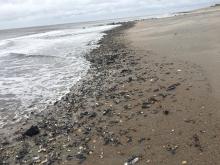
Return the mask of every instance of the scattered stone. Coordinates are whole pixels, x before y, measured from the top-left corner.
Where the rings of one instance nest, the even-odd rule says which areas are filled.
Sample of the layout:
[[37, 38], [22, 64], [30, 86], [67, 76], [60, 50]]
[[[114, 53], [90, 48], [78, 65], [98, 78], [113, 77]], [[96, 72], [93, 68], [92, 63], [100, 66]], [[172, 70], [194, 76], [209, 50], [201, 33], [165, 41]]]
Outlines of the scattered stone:
[[123, 164], [125, 165], [133, 165], [137, 163], [140, 159], [140, 158], [136, 156], [133, 156], [127, 160], [128, 161]]
[[115, 99], [114, 102], [114, 103], [119, 104], [120, 102], [120, 100], [119, 99]]
[[165, 110], [163, 111], [164, 115], [169, 115], [170, 112], [167, 110]]
[[26, 144], [24, 144], [21, 148], [16, 155], [16, 159], [19, 160], [23, 159], [28, 153], [28, 145]]
[[40, 133], [40, 131], [38, 127], [39, 126], [32, 126], [23, 134], [26, 136], [32, 137]]
[[197, 122], [195, 120], [185, 119], [184, 122], [194, 124]]
[[128, 69], [124, 69], [120, 72], [123, 74], [131, 74], [132, 70]]
[[131, 78], [130, 76], [128, 79], [128, 82], [132, 82], [133, 80], [132, 76]]
[[168, 151], [173, 155], [177, 154], [176, 153], [176, 150], [179, 148], [176, 144], [175, 146], [171, 145], [167, 145], [166, 147], [165, 145], [166, 150]]
[[139, 142], [140, 144], [146, 140], [146, 138], [142, 138], [138, 140], [138, 144]]
[[85, 155], [80, 153], [80, 154], [75, 155], [74, 157], [78, 160], [79, 160], [80, 165], [82, 163], [87, 159]]
[[48, 163], [48, 159], [47, 158], [40, 163], [41, 164], [43, 164], [41, 165]]
[[182, 165], [186, 165], [187, 163], [187, 161], [182, 161]]
[[68, 160], [69, 161], [74, 159], [74, 156], [70, 155], [67, 155], [66, 160]]
[[81, 120], [84, 116], [85, 116], [89, 115], [89, 112], [81, 112], [80, 115]]
[[142, 105], [142, 108], [145, 109], [152, 107], [151, 106], [148, 102], [144, 102]]
[[127, 138], [127, 143], [131, 143], [132, 142], [132, 138], [133, 137], [129, 136]]
[[200, 130], [200, 133], [204, 133], [203, 134], [207, 132], [204, 130]]
[[175, 88], [181, 84], [179, 83], [175, 83], [177, 84], [170, 85], [167, 89], [166, 91], [171, 91], [177, 89]]
[[99, 154], [100, 159], [103, 159], [104, 157], [104, 152], [101, 152], [100, 156]]
[[10, 144], [8, 140], [4, 140], [4, 141], [0, 143], [4, 146], [5, 146]]
[[110, 115], [110, 114], [112, 111], [109, 107], [107, 110], [106, 108], [103, 112], [103, 116]]
[[194, 147], [195, 147], [199, 149], [199, 151], [203, 152], [203, 149], [200, 142], [199, 136], [196, 134], [194, 135], [193, 136], [193, 143]]
[[146, 163], [150, 163], [151, 161], [152, 160], [147, 160]]
[[95, 118], [97, 115], [97, 113], [95, 112], [93, 112], [89, 114], [89, 118]]
[[155, 109], [151, 111], [151, 114], [158, 114], [160, 110], [159, 109]]
[[169, 95], [165, 93], [161, 93], [158, 95], [164, 98], [165, 98]]
[[46, 152], [46, 148], [42, 148], [42, 146], [40, 146], [40, 150], [39, 148], [38, 153], [45, 152]]
[[124, 98], [127, 99], [131, 99], [130, 95], [125, 95]]
[[116, 146], [120, 144], [121, 144], [118, 137], [117, 138], [114, 134], [106, 133], [104, 136], [104, 140], [103, 138], [104, 142], [104, 145], [110, 145], [108, 144]]
[[34, 157], [31, 159], [36, 162], [37, 161], [41, 158], [38, 156]]
[[127, 110], [132, 108], [133, 107], [129, 104], [127, 105], [125, 105], [124, 108], [125, 109]]

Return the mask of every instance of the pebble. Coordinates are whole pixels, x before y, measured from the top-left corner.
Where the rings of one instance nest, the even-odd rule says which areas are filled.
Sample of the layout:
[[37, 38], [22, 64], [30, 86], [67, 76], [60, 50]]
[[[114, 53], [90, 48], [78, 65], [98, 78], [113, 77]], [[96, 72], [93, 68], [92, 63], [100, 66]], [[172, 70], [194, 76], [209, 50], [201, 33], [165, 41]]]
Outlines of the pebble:
[[162, 112], [165, 114], [163, 115], [168, 115], [170, 113], [168, 112], [170, 111], [166, 110]]
[[48, 162], [48, 161], [47, 157], [45, 160], [44, 160], [39, 164], [44, 164]]
[[132, 156], [129, 160], [128, 158], [128, 161], [123, 164], [125, 165], [133, 165], [137, 163], [140, 159], [140, 158], [136, 156]]
[[151, 161], [152, 160], [147, 160], [146, 164], [147, 163], [150, 163]]
[[186, 165], [187, 163], [187, 161], [182, 161], [182, 165]]
[[32, 161], [36, 161], [40, 159], [40, 157], [38, 156], [36, 157], [31, 158], [34, 160]]

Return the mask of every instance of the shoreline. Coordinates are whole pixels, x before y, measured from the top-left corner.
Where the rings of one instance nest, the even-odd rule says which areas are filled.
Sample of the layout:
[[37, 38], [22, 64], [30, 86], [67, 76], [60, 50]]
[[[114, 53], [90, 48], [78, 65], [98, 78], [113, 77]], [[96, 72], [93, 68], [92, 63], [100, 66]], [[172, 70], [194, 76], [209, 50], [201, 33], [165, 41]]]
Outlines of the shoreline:
[[[84, 57], [92, 64], [86, 75], [70, 89], [70, 92], [61, 98], [61, 100], [55, 102], [54, 105], [49, 106], [43, 111], [39, 114], [33, 114], [30, 118], [10, 127], [13, 127], [13, 129], [7, 130], [9, 128], [7, 127], [1, 131], [9, 132], [0, 138], [2, 142], [0, 147], [1, 151], [7, 151], [7, 147], [10, 151], [10, 145], [15, 146], [19, 148], [17, 153], [21, 152], [19, 150], [24, 150], [23, 145], [23, 140], [27, 139], [31, 144], [33, 139], [29, 139], [24, 136], [25, 131], [29, 129], [32, 125], [35, 126], [37, 125], [41, 133], [43, 131], [47, 132], [51, 132], [57, 135], [50, 135], [55, 137], [62, 134], [62, 132], [69, 131], [70, 127], [72, 128], [75, 124], [78, 125], [77, 118], [82, 118], [79, 116], [84, 113], [82, 109], [85, 109], [81, 106], [81, 111], [75, 110], [80, 107], [72, 107], [77, 102], [82, 106], [82, 98], [87, 96], [86, 90], [90, 90], [92, 83], [94, 83], [97, 87], [101, 81], [93, 81], [93, 77], [99, 77], [104, 78], [101, 76], [96, 76], [96, 74], [101, 74], [103, 70], [100, 70], [100, 65], [101, 63], [109, 65], [116, 59], [118, 60], [118, 55], [109, 56], [109, 54], [103, 56], [103, 53], [112, 53], [108, 51], [113, 49], [113, 43], [109, 44], [109, 40], [114, 40], [111, 38], [117, 34], [132, 26], [135, 24], [130, 22], [128, 23], [122, 23], [122, 25], [111, 30], [105, 31], [106, 35], [96, 44], [100, 45], [98, 48], [94, 49]], [[3, 155], [0, 154], [0, 157], [3, 164], [8, 161], [11, 163], [20, 162], [20, 159], [16, 160], [16, 155], [13, 157], [8, 157], [2, 153]], [[69, 128], [67, 128], [57, 128], [54, 124], [60, 122], [63, 124], [68, 124], [65, 126]], [[63, 115], [64, 119], [60, 121], [58, 121], [63, 112], [66, 115]], [[70, 123], [66, 123], [66, 119], [70, 121]], [[95, 106], [91, 101], [88, 103]], [[56, 133], [58, 129], [59, 129], [60, 133]], [[13, 153], [17, 151], [15, 147]], [[48, 125], [46, 126], [50, 128], [45, 128], [44, 125]], [[100, 61], [102, 57], [104, 61]], [[93, 88], [92, 92], [96, 92]], [[51, 120], [51, 123], [49, 122], [46, 122]], [[33, 161], [31, 158], [29, 161]], [[7, 137], [9, 134], [10, 138]], [[85, 141], [82, 139], [83, 143]], [[62, 110], [62, 113], [59, 112]], [[6, 150], [3, 148], [6, 147]], [[118, 50], [112, 50], [117, 51]]]
[[[220, 151], [219, 146], [220, 135], [219, 130], [219, 98], [213, 95], [213, 85], [210, 80], [203, 65], [187, 58], [174, 57], [173, 48], [177, 49], [179, 54], [184, 55], [194, 50], [183, 50], [179, 47], [179, 40], [170, 46], [171, 41], [176, 41], [175, 38], [169, 38], [171, 30], [172, 36], [187, 35], [187, 25], [194, 25], [192, 20], [202, 13], [193, 12], [188, 16], [182, 15], [176, 17], [125, 23], [121, 26], [109, 31], [100, 42], [100, 46], [87, 55], [86, 59], [91, 62], [91, 67], [85, 77], [70, 90], [72, 91], [45, 111], [29, 120], [21, 129], [16, 127], [16, 132], [11, 139], [7, 138], [3, 139], [0, 145], [0, 164], [68, 164], [73, 165], [81, 163], [87, 165], [95, 164], [99, 165], [126, 164], [167, 164], [171, 165], [182, 164], [204, 165], [211, 164], [218, 164]], [[172, 24], [183, 30], [176, 32], [172, 29], [161, 26]], [[189, 18], [189, 23], [184, 26], [177, 21], [182, 18]], [[214, 16], [207, 11], [200, 20], [206, 16], [210, 19]], [[164, 43], [169, 44], [163, 48]], [[186, 45], [187, 41], [181, 44]]]

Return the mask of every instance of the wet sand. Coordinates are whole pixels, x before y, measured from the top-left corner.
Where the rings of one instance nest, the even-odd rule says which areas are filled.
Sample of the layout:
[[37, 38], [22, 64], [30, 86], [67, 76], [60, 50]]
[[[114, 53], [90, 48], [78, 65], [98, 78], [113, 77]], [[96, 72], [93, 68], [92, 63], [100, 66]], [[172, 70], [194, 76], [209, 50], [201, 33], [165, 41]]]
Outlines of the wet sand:
[[[106, 36], [100, 42], [101, 46], [86, 57], [92, 64], [87, 76], [74, 87], [71, 92], [41, 114], [35, 115], [21, 126], [17, 126], [15, 132], [11, 138], [1, 138], [0, 151], [0, 164], [65, 164], [69, 165], [82, 164], [89, 165], [93, 164], [98, 165], [130, 165], [134, 164], [171, 165], [185, 164], [194, 165], [218, 165], [220, 161], [220, 115], [219, 111], [220, 105], [218, 72], [214, 72], [219, 67], [216, 63], [219, 58], [218, 54], [220, 50], [218, 33], [220, 24], [219, 19], [220, 12], [218, 8], [212, 8], [170, 18], [147, 20], [134, 23], [129, 23], [108, 32]], [[30, 129], [31, 124], [35, 126]], [[209, 58], [204, 55], [209, 54]]]

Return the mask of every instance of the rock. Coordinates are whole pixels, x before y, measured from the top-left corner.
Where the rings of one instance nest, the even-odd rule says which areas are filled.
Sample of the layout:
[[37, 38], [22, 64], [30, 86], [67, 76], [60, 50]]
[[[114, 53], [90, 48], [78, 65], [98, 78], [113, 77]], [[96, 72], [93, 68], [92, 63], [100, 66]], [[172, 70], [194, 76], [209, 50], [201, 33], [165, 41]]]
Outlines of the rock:
[[128, 78], [128, 82], [130, 82], [134, 79], [131, 77], [130, 77]]
[[125, 95], [124, 98], [127, 99], [131, 99], [130, 95]]
[[143, 110], [144, 109], [152, 107], [151, 106], [151, 104], [153, 104], [158, 101], [159, 100], [157, 100], [153, 97], [150, 98], [146, 100], [148, 101], [144, 101], [142, 105]]
[[41, 161], [40, 165], [41, 164], [44, 164], [48, 163], [48, 159], [46, 158], [45, 160]]
[[165, 110], [163, 111], [164, 115], [168, 115], [169, 113], [169, 111], [167, 110]]
[[182, 165], [186, 165], [187, 163], [187, 161], [182, 161]]
[[165, 90], [167, 91], [171, 91], [176, 89], [176, 87], [180, 85], [180, 83], [176, 83], [176, 84], [171, 85]]
[[0, 143], [4, 146], [5, 146], [10, 144], [8, 140], [4, 140], [4, 141]]
[[131, 74], [132, 70], [128, 69], [124, 69], [120, 72], [123, 74]]
[[151, 111], [151, 114], [158, 114], [160, 110], [156, 109], [155, 109]]
[[28, 144], [23, 144], [21, 148], [19, 150], [16, 155], [16, 159], [19, 160], [23, 159], [28, 153], [28, 148], [29, 148]]
[[80, 153], [80, 154], [75, 155], [75, 157], [78, 161], [79, 159], [79, 163], [83, 163], [86, 159], [86, 156], [85, 155]]
[[115, 99], [114, 102], [115, 104], [119, 104], [121, 101], [119, 99]]
[[113, 134], [107, 133], [104, 135], [103, 142], [104, 140], [104, 145], [112, 145], [116, 146], [121, 144], [118, 137]]
[[158, 95], [164, 98], [165, 98], [169, 95], [165, 93], [161, 93]]
[[38, 156], [34, 157], [31, 159], [36, 162], [37, 161], [41, 158]]
[[144, 102], [142, 105], [143, 110], [144, 109], [152, 107], [151, 106], [148, 102]]
[[168, 151], [173, 155], [175, 155], [178, 148], [179, 148], [176, 144], [176, 146], [171, 145], [167, 145], [166, 148], [167, 152]]
[[81, 120], [84, 116], [85, 116], [89, 115], [89, 112], [81, 112], [80, 115]]
[[105, 116], [110, 114], [112, 111], [109, 107], [107, 110], [106, 108], [103, 112], [104, 117]]
[[127, 143], [131, 143], [133, 139], [132, 138], [131, 136], [126, 137], [128, 138], [127, 141]]
[[32, 137], [40, 133], [40, 131], [38, 127], [39, 126], [33, 126], [33, 125], [23, 134], [26, 136]]
[[89, 118], [94, 118], [98, 115], [97, 114], [96, 112], [92, 112], [91, 114], [90, 112]]
[[125, 105], [124, 108], [125, 109], [127, 110], [132, 108], [133, 107], [129, 104], [127, 105]]
[[193, 143], [194, 147], [198, 148], [202, 153], [203, 151], [202, 145], [201, 145], [199, 136], [196, 134], [193, 136]]
[[66, 157], [66, 161], [67, 159], [69, 161], [74, 159], [75, 158], [71, 155], [67, 155]]
[[142, 138], [138, 140], [138, 144], [139, 142], [140, 144], [146, 140], [145, 138]]
[[133, 165], [137, 163], [140, 159], [140, 158], [136, 156], [133, 156], [127, 160], [128, 161], [123, 164], [125, 165]]

